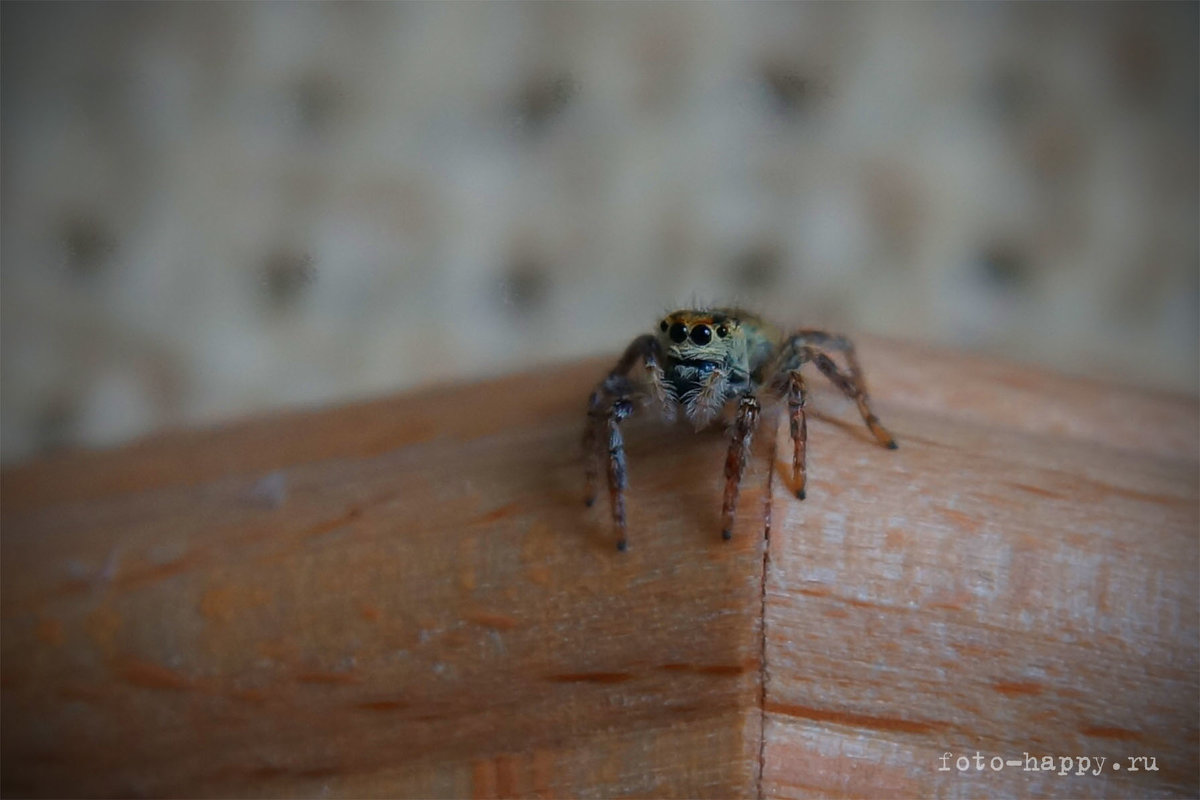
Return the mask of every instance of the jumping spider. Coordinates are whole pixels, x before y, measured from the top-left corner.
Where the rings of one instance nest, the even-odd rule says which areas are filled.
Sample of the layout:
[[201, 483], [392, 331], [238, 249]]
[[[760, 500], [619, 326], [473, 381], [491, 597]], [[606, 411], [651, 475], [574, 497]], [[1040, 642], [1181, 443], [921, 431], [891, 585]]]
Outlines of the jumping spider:
[[[628, 547], [624, 494], [626, 486], [626, 461], [620, 422], [632, 414], [636, 403], [650, 401], [659, 405], [666, 420], [673, 421], [679, 407], [698, 430], [715, 420], [727, 404], [737, 403], [725, 466], [725, 485], [722, 515], [722, 539], [730, 540], [740, 484], [761, 407], [756, 395], [761, 390], [786, 398], [794, 447], [793, 470], [796, 497], [804, 500], [806, 477], [806, 385], [800, 368], [810, 361], [857, 406], [867, 426], [882, 446], [896, 450], [897, 444], [872, 411], [853, 345], [846, 337], [805, 328], [786, 336], [765, 320], [739, 309], [723, 308], [707, 310], [686, 309], [673, 312], [659, 322], [659, 333], [636, 337], [607, 377], [599, 383], [590, 396], [584, 440], [587, 506], [594, 504], [599, 466], [607, 455], [609, 492], [613, 519], [619, 533], [618, 550]], [[849, 369], [839, 368], [829, 353], [843, 352]]]

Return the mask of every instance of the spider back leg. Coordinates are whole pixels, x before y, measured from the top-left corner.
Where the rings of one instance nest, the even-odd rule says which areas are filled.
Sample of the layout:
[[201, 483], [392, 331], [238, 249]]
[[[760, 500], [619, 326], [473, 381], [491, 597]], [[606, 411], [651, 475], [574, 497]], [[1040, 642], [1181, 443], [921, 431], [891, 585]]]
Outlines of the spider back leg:
[[869, 398], [860, 375], [842, 373], [832, 359], [826, 353], [816, 352], [814, 359], [819, 369], [844, 393], [856, 402], [858, 409], [866, 424], [880, 444], [890, 449], [897, 449], [897, 445], [893, 437], [881, 423], [870, 407]]
[[[890, 449], [897, 449], [897, 444], [891, 434], [886, 430], [872, 410], [865, 382], [854, 345], [847, 337], [815, 329], [802, 329], [793, 334], [787, 341], [786, 346], [801, 362], [810, 360], [814, 361], [820, 370], [848, 397], [854, 400], [865, 423], [879, 442]], [[848, 367], [844, 373], [825, 351], [844, 352]]]
[[807, 431], [805, 407], [807, 398], [807, 387], [800, 371], [797, 367], [789, 372], [787, 383], [787, 400], [790, 424], [790, 434], [794, 444], [793, 463], [793, 479], [797, 498], [803, 500], [806, 496], [806, 451]]

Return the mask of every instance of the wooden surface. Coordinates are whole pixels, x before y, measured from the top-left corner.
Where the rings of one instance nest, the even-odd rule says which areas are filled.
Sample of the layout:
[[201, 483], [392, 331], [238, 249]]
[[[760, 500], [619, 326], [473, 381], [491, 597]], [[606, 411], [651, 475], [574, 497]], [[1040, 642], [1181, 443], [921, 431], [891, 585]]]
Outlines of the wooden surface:
[[[1005, 796], [1110, 797], [1197, 796], [1200, 696], [1197, 605], [1200, 532], [1197, 403], [908, 347], [868, 351], [879, 413], [902, 443], [897, 453], [880, 453], [846, 410], [812, 432], [807, 500], [794, 503], [779, 479], [772, 500], [766, 611], [766, 704], [763, 794], [770, 797], [845, 796]], [[1024, 771], [1025, 754], [1105, 758], [1100, 777]], [[1128, 756], [1156, 756], [1158, 771], [1129, 772]], [[1022, 761], [1022, 767], [990, 768], [995, 756]], [[954, 763], [967, 754], [970, 769], [960, 773]], [[976, 752], [989, 765], [977, 772]]]
[[[785, 447], [776, 456], [769, 422], [755, 446], [732, 544], [718, 539], [723, 435], [657, 427], [651, 419], [629, 425], [631, 552], [618, 555], [605, 510], [582, 508], [578, 443], [586, 394], [608, 360], [460, 388], [165, 436], [110, 453], [72, 453], [2, 473], [2, 625], [2, 792], [6, 795], [471, 796], [1195, 796], [1198, 792], [1198, 408], [1195, 399], [1148, 394], [909, 346], [869, 341], [861, 348], [877, 411], [902, 445], [895, 453], [874, 445], [851, 407], [814, 378], [807, 501], [791, 497]], [[956, 756], [1105, 756], [1101, 776], [954, 770]], [[1112, 772], [1112, 758], [1155, 757], [1158, 771]]]

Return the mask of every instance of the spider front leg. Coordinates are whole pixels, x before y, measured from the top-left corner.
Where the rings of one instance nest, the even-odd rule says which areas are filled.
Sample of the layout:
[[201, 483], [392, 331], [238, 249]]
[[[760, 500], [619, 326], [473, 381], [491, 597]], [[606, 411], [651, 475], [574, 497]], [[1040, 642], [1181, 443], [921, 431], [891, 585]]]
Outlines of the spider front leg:
[[674, 420], [675, 402], [667, 387], [662, 366], [663, 357], [662, 346], [655, 336], [647, 334], [633, 340], [601, 386], [605, 387], [614, 381], [623, 378], [628, 378], [636, 364], [641, 363], [642, 371], [641, 379], [648, 394], [659, 406], [664, 417], [669, 421]]
[[662, 406], [664, 418], [672, 419], [675, 405], [667, 391], [661, 364], [661, 346], [653, 335], [643, 335], [632, 342], [606, 378], [598, 384], [589, 399], [588, 413], [589, 419], [583, 438], [583, 448], [585, 461], [585, 504], [590, 507], [594, 503], [599, 465], [598, 441], [604, 425], [603, 420], [607, 413], [606, 405], [622, 399], [628, 400], [634, 392], [634, 388], [628, 376], [635, 364], [640, 360], [643, 366], [645, 379], [650, 395]]
[[622, 551], [627, 550], [627, 529], [624, 496], [624, 491], [627, 486], [627, 473], [625, 452], [620, 422], [632, 414], [634, 405], [628, 396], [617, 397], [606, 404], [602, 389], [598, 388], [592, 395], [589, 411], [589, 419], [584, 439], [585, 449], [587, 493], [585, 499], [587, 506], [594, 504], [601, 452], [598, 445], [606, 443], [608, 484], [612, 517], [619, 534], [617, 548]]
[[627, 547], [627, 532], [624, 499], [627, 477], [624, 445], [619, 423], [633, 413], [633, 397], [639, 392], [628, 375], [640, 360], [644, 371], [644, 384], [649, 393], [662, 407], [664, 416], [670, 418], [675, 406], [667, 391], [661, 367], [661, 346], [653, 335], [640, 336], [632, 342], [608, 376], [596, 387], [589, 400], [588, 421], [583, 438], [585, 465], [585, 502], [589, 507], [594, 503], [602, 453], [606, 451], [609, 492], [613, 519], [619, 533], [618, 549], [624, 551]]
[[623, 438], [619, 423], [633, 413], [633, 403], [627, 398], [620, 398], [612, 403], [600, 424], [603, 425], [607, 445], [608, 461], [608, 484], [612, 517], [619, 534], [617, 549], [623, 552], [627, 549], [627, 527], [624, 496], [624, 491], [627, 486], [627, 470]]
[[754, 431], [758, 421], [760, 410], [760, 403], [753, 395], [747, 394], [740, 399], [725, 465], [725, 475], [726, 481], [722, 513], [722, 538], [727, 541], [732, 538], [733, 521], [741, 483], [750, 449]]

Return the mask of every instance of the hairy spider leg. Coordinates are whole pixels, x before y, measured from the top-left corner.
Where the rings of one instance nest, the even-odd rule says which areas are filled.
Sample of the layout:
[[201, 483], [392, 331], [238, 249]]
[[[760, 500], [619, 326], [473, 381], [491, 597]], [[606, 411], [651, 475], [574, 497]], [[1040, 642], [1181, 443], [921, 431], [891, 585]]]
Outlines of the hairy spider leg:
[[609, 492], [612, 516], [619, 533], [618, 550], [627, 550], [627, 532], [624, 493], [628, 481], [623, 439], [618, 423], [632, 414], [634, 407], [632, 397], [637, 391], [627, 375], [638, 362], [642, 363], [651, 395], [664, 408], [664, 415], [673, 407], [666, 392], [662, 370], [660, 345], [654, 335], [645, 335], [634, 340], [610, 373], [596, 388], [589, 399], [588, 422], [583, 439], [586, 484], [585, 503], [589, 506], [594, 504], [602, 443], [607, 451]]
[[803, 377], [798, 367], [788, 372], [787, 396], [790, 424], [790, 434], [794, 444], [793, 461], [793, 478], [795, 495], [800, 500], [806, 499], [806, 452], [807, 430], [805, 407], [807, 399], [807, 388]]
[[584, 501], [590, 506], [594, 503], [599, 462], [601, 455], [598, 445], [603, 444], [607, 455], [607, 475], [612, 518], [619, 532], [618, 549], [624, 551], [627, 547], [627, 530], [624, 497], [624, 491], [627, 485], [627, 470], [623, 438], [619, 423], [633, 413], [633, 402], [626, 396], [618, 397], [606, 405], [598, 389], [593, 395], [595, 407], [589, 411], [589, 422], [585, 435], [585, 457], [587, 461], [587, 494]]
[[618, 400], [611, 408], [607, 422], [608, 444], [608, 478], [611, 512], [619, 534], [617, 549], [623, 552], [627, 549], [627, 526], [624, 497], [624, 491], [627, 487], [627, 470], [623, 439], [619, 423], [632, 413], [633, 405], [627, 400]]
[[817, 352], [815, 359], [818, 368], [849, 397], [855, 401], [866, 424], [880, 444], [890, 449], [897, 449], [898, 446], [891, 434], [883, 427], [878, 418], [872, 411], [869, 404], [869, 397], [860, 382], [841, 372], [835, 363], [827, 354]]
[[[870, 401], [854, 346], [846, 337], [817, 330], [799, 330], [788, 339], [787, 345], [801, 356], [802, 361], [812, 360], [826, 377], [848, 397], [855, 401], [862, 418], [880, 444], [890, 449], [898, 449], [894, 438], [881, 423], [870, 407]], [[849, 366], [844, 373], [824, 350], [825, 349], [844, 352]], [[808, 350], [807, 357], [802, 353]]]
[[726, 480], [722, 512], [722, 538], [727, 541], [732, 538], [733, 521], [741, 482], [745, 469], [753, 435], [760, 413], [760, 402], [751, 394], [745, 394], [740, 399], [729, 448], [725, 464], [725, 476]]
[[805, 409], [808, 397], [807, 385], [802, 373], [802, 367], [816, 356], [814, 348], [806, 346], [795, 348], [794, 340], [790, 340], [783, 359], [778, 363], [772, 388], [785, 397], [788, 406], [790, 435], [793, 442], [793, 475], [794, 491], [797, 498], [803, 500], [806, 496], [806, 482], [807, 418]]
[[662, 366], [663, 356], [660, 342], [654, 335], [646, 334], [633, 340], [611, 372], [609, 377], [628, 375], [640, 360], [644, 372], [643, 379], [651, 397], [660, 407], [664, 417], [669, 421], [674, 419], [675, 406], [667, 388]]

